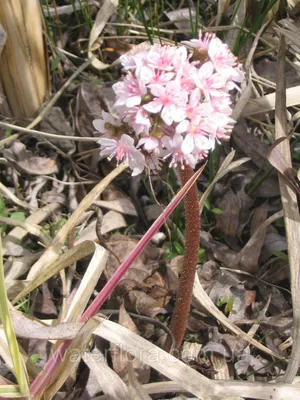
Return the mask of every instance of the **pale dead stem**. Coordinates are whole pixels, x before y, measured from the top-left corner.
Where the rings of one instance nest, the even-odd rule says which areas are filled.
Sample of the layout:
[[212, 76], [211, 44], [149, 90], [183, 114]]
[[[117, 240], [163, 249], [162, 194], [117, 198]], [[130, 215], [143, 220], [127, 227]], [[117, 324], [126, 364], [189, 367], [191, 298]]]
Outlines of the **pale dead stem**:
[[[28, 128], [20, 127], [20, 126], [0, 121], [0, 126], [4, 127], [5, 128], [16, 130], [20, 132], [27, 133], [40, 136], [45, 137], [56, 139], [71, 140], [79, 142], [94, 142], [94, 144], [100, 138], [92, 137], [85, 137], [71, 136], [61, 135], [35, 130]], [[0, 144], [0, 145], [3, 144], [3, 140]], [[9, 140], [12, 136], [8, 138]]]
[[[283, 207], [288, 249], [290, 272], [290, 283], [292, 296], [293, 310], [293, 344], [291, 358], [284, 377], [284, 381], [291, 384], [298, 370], [300, 358], [300, 304], [299, 300], [300, 286], [300, 267], [299, 263], [300, 257], [300, 220], [298, 208], [297, 196], [280, 174], [278, 174], [282, 203]], [[287, 121], [285, 77], [285, 54], [286, 50], [285, 37], [281, 34], [279, 45], [277, 68], [276, 91], [275, 118], [275, 136], [276, 140], [287, 136]], [[290, 168], [292, 167], [289, 140], [284, 140], [278, 146], [287, 166]]]
[[33, 207], [26, 202], [21, 200], [14, 194], [3, 184], [0, 181], [0, 192], [2, 192], [9, 198], [17, 205], [22, 208], [28, 209], [33, 211], [36, 210], [36, 209], [37, 208]]

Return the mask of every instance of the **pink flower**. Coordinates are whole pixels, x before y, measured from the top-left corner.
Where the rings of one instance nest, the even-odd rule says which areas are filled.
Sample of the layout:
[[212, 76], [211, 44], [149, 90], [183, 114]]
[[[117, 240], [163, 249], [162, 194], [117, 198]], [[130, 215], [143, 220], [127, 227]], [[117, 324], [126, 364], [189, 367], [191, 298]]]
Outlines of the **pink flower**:
[[161, 117], [164, 122], [168, 125], [170, 125], [174, 122], [180, 122], [186, 117], [185, 106], [187, 99], [187, 92], [181, 90], [180, 85], [176, 82], [170, 82], [164, 87], [160, 85], [150, 85], [151, 93], [155, 96], [154, 100], [144, 105], [144, 109], [151, 113], [155, 114], [161, 112]]
[[184, 154], [192, 153], [195, 148], [200, 151], [201, 150], [210, 150], [213, 146], [213, 140], [210, 139], [210, 135], [214, 137], [217, 127], [213, 123], [206, 119], [200, 117], [195, 120], [191, 121], [185, 120], [179, 123], [176, 129], [176, 133], [178, 134], [186, 132], [186, 134], [182, 144], [182, 150]]
[[208, 51], [210, 40], [215, 37], [215, 35], [211, 33], [205, 33], [204, 37], [202, 34], [202, 32], [200, 29], [199, 34], [199, 38], [197, 39], [192, 39], [189, 41], [182, 41], [181, 43], [189, 46], [196, 49], [201, 50]]
[[112, 87], [117, 96], [117, 100], [115, 104], [116, 107], [124, 105], [129, 108], [141, 104], [142, 98], [147, 92], [144, 82], [135, 78], [131, 73], [129, 73], [124, 80], [113, 85]]
[[195, 49], [193, 60], [185, 47], [163, 46], [156, 44], [149, 48], [131, 52], [121, 57], [125, 73], [121, 81], [112, 86], [116, 96], [115, 108], [119, 121], [103, 111], [101, 119], [94, 121], [94, 126], [99, 132], [119, 137], [125, 130], [120, 140], [104, 138], [100, 140], [102, 156], [116, 157], [118, 163], [122, 161], [128, 162], [134, 175], [141, 173], [145, 167], [158, 170], [164, 158], [171, 157], [170, 166], [189, 165], [194, 168], [196, 163], [207, 157], [208, 151], [214, 149], [215, 142], [224, 137], [232, 130], [234, 122], [230, 117], [232, 112], [230, 90], [237, 87], [236, 82], [241, 82], [244, 76], [241, 66], [228, 47], [212, 34], [202, 35], [200, 31], [199, 38], [184, 43]]
[[162, 143], [163, 145], [167, 150], [167, 155], [163, 158], [166, 158], [170, 156], [172, 157], [169, 167], [173, 167], [171, 166], [177, 167], [178, 164], [181, 164], [183, 169], [185, 163], [194, 168], [196, 164], [197, 160], [192, 154], [187, 154], [183, 153], [182, 148], [183, 138], [180, 134], [176, 134], [172, 138], [168, 136], [164, 136], [162, 139]]
[[175, 73], [173, 72], [167, 72], [163, 71], [147, 66], [143, 66], [137, 70], [136, 76], [146, 84], [146, 85], [151, 84], [155, 84], [164, 85], [168, 82], [174, 77]]
[[134, 139], [127, 135], [123, 134], [119, 141], [112, 139], [102, 138], [97, 142], [101, 145], [101, 149], [100, 156], [107, 156], [111, 159], [116, 156], [117, 163], [125, 161], [129, 164], [129, 167], [133, 170], [132, 175], [133, 176], [140, 174], [143, 170], [145, 165], [145, 159], [143, 155], [140, 151], [135, 148], [134, 143]]
[[215, 37], [210, 41], [208, 50], [208, 54], [211, 60], [214, 65], [217, 72], [223, 76], [226, 80], [230, 80], [235, 76], [239, 76], [235, 68], [237, 65], [237, 59], [231, 52], [227, 45], [222, 42], [219, 38]]
[[174, 46], [160, 46], [156, 44], [154, 44], [149, 51], [147, 55], [147, 64], [152, 67], [156, 68], [160, 70], [171, 71], [174, 69], [173, 64], [173, 58], [176, 51], [176, 47]]
[[211, 99], [210, 103], [215, 113], [220, 113], [224, 114], [228, 116], [231, 115], [232, 111], [231, 106], [230, 108], [231, 102], [231, 100], [229, 96], [225, 96], [221, 97], [216, 97], [212, 99]]
[[148, 114], [143, 108], [134, 106], [130, 108], [125, 111], [124, 112], [124, 121], [128, 123], [134, 130], [136, 134], [137, 135], [141, 135], [139, 134], [144, 133], [148, 134], [150, 130], [151, 126], [151, 122]]
[[201, 89], [203, 93], [207, 98], [223, 96], [224, 94], [221, 89], [226, 88], [226, 78], [220, 74], [214, 72], [215, 68], [212, 62], [205, 62], [200, 68], [197, 72], [195, 78], [195, 82], [197, 86]]
[[136, 53], [130, 52], [121, 56], [120, 59], [121, 63], [123, 66], [125, 70], [133, 70], [144, 65], [144, 61], [146, 54], [147, 56], [147, 51], [140, 51]]
[[197, 70], [196, 69], [194, 65], [187, 62], [185, 62], [178, 71], [177, 74], [176, 79], [179, 80], [181, 88], [184, 90], [189, 92], [195, 88], [195, 79], [194, 77]]
[[142, 138], [141, 138], [138, 143], [137, 147], [143, 146], [143, 148], [147, 151], [151, 151], [153, 150], [159, 146], [159, 140], [154, 137], [150, 136], [146, 136]]
[[121, 126], [121, 121], [114, 119], [111, 114], [108, 113], [103, 110], [102, 111], [102, 119], [97, 119], [93, 121], [93, 125], [96, 130], [101, 133], [106, 134], [115, 134], [117, 129], [115, 129]]
[[186, 110], [187, 117], [191, 120], [195, 119], [199, 117], [205, 117], [211, 114], [214, 110], [210, 102], [209, 101], [201, 102], [201, 93], [199, 88], [195, 88], [191, 93], [189, 101], [187, 105]]

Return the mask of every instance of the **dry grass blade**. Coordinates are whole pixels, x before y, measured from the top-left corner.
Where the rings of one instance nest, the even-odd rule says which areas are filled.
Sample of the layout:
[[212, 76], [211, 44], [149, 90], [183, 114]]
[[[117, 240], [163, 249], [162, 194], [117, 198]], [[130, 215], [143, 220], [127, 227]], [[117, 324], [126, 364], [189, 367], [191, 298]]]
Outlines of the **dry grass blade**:
[[130, 399], [133, 400], [152, 400], [151, 398], [146, 392], [143, 388], [143, 387], [138, 381], [136, 377], [134, 369], [132, 360], [128, 360], [128, 369], [129, 387]]
[[16, 227], [19, 227], [23, 229], [29, 233], [36, 236], [40, 238], [41, 242], [46, 246], [50, 245], [52, 241], [52, 239], [48, 233], [47, 235], [47, 232], [43, 230], [43, 228], [35, 224], [29, 223], [25, 221], [14, 220], [10, 218], [4, 217], [0, 217], [0, 223], [5, 224]]
[[[89, 47], [88, 56], [90, 60], [93, 56], [91, 49], [94, 43], [98, 38], [100, 34], [104, 28], [107, 22], [115, 11], [118, 5], [118, 0], [105, 0], [96, 17], [96, 19], [91, 31], [89, 41]], [[91, 62], [93, 66], [97, 69], [102, 70], [107, 68], [111, 66], [110, 64], [106, 64], [94, 58]]]
[[17, 205], [22, 208], [28, 209], [31, 210], [36, 210], [35, 208], [31, 206], [27, 203], [26, 202], [19, 199], [3, 184], [0, 181], [0, 193], [1, 191]]
[[175, 382], [166, 382], [147, 385], [142, 386], [148, 394], [177, 391], [187, 391], [202, 399], [226, 399], [234, 396], [239, 397], [248, 397], [267, 400], [294, 400], [300, 397], [300, 387], [295, 385], [281, 384], [268, 384], [257, 382], [252, 383], [243, 381], [219, 381], [215, 382], [208, 379], [174, 357], [127, 329], [111, 321], [103, 319], [101, 324], [97, 327], [94, 333], [119, 346], [124, 350], [133, 355], [144, 363], [149, 365], [170, 379]]
[[[234, 27], [242, 26], [246, 15], [247, 4], [247, 0], [240, 0], [235, 3], [235, 8], [233, 12], [233, 17], [231, 22], [231, 26]], [[238, 29], [231, 29], [227, 34], [226, 41], [228, 44], [230, 49], [233, 49], [236, 42], [240, 33]]]
[[83, 360], [94, 374], [102, 390], [105, 394], [106, 400], [112, 400], [116, 399], [121, 400], [129, 400], [128, 389], [123, 381], [106, 363], [104, 359], [104, 355], [100, 360], [99, 354], [85, 353], [83, 356]]
[[[299, 301], [300, 283], [300, 267], [299, 263], [300, 257], [300, 220], [298, 208], [297, 196], [279, 173], [279, 182], [283, 209], [287, 240], [290, 271], [290, 284], [292, 296], [293, 308], [293, 344], [291, 356], [284, 378], [284, 382], [292, 383], [299, 367], [300, 357], [300, 305]], [[276, 97], [275, 120], [275, 136], [276, 140], [287, 136], [286, 94], [285, 93], [285, 81], [283, 78], [285, 75], [285, 38], [281, 34], [279, 45], [277, 68]], [[290, 149], [288, 141], [285, 140], [278, 144], [279, 149], [288, 167], [292, 167]]]
[[177, 382], [183, 388], [201, 399], [213, 400], [224, 399], [231, 394], [224, 392], [218, 396], [217, 384], [205, 377], [186, 365], [178, 359], [129, 330], [119, 325], [108, 320], [103, 320], [93, 333], [119, 346], [121, 349], [126, 351], [141, 361], [145, 364], [149, 365], [167, 377]]
[[[49, 217], [53, 212], [60, 208], [60, 203], [52, 203], [40, 209], [28, 217], [25, 222], [31, 224], [39, 224]], [[12, 230], [4, 237], [3, 241], [2, 250], [4, 256], [7, 252], [11, 243], [19, 243], [28, 235], [28, 231], [22, 228], [17, 227]], [[15, 276], [10, 276], [11, 280], [17, 277]]]
[[29, 281], [25, 288], [14, 298], [13, 303], [18, 301], [51, 277], [55, 275], [63, 269], [90, 254], [95, 250], [95, 243], [91, 241], [85, 241], [76, 246], [57, 258], [54, 262], [49, 264], [46, 269], [41, 270], [35, 277], [35, 279]]
[[[241, 116], [248, 116], [256, 114], [262, 114], [267, 113], [275, 109], [275, 103], [276, 93], [271, 93], [258, 99], [252, 99], [249, 103], [244, 109]], [[286, 107], [291, 107], [300, 104], [299, 95], [300, 89], [300, 85], [286, 89]]]
[[28, 379], [25, 364], [20, 353], [13, 326], [9, 309], [8, 302], [5, 285], [4, 274], [3, 262], [1, 249], [2, 245], [1, 236], [0, 237], [0, 317], [10, 353], [13, 366], [13, 371], [17, 379], [20, 389], [20, 393], [24, 396], [28, 396], [29, 392]]
[[82, 215], [92, 204], [95, 199], [96, 199], [112, 180], [125, 170], [128, 166], [125, 164], [121, 164], [110, 173], [97, 185], [93, 188], [81, 202], [76, 209], [67, 222], [60, 230], [56, 235], [52, 243], [47, 249], [40, 259], [33, 266], [28, 276], [29, 280], [35, 279], [36, 276], [51, 263], [56, 259], [64, 244], [68, 234], [76, 225], [78, 220], [80, 219]]
[[219, 25], [222, 18], [223, 14], [225, 10], [228, 6], [229, 5], [229, 1], [227, 0], [219, 0], [218, 3], [218, 7], [216, 19], [215, 25], [217, 26]]
[[[243, 397], [250, 398], [256, 398], [266, 400], [294, 400], [298, 398], [299, 394], [299, 389], [296, 385], [282, 384], [278, 384], [258, 382], [236, 381], [218, 381], [219, 385], [231, 390], [233, 395], [239, 393], [243, 395]], [[177, 392], [181, 393], [186, 391], [177, 383], [170, 381], [159, 382], [142, 385], [143, 389], [150, 395], [169, 393]], [[92, 399], [95, 400], [109, 400], [104, 396], [98, 396]]]
[[197, 273], [195, 276], [193, 298], [193, 304], [196, 308], [200, 306], [202, 310], [204, 308], [207, 312], [213, 316], [225, 327], [231, 332], [243, 338], [248, 343], [254, 346], [258, 349], [271, 356], [282, 361], [286, 361], [286, 359], [278, 354], [277, 354], [246, 334], [244, 331], [237, 326], [224, 315], [215, 305], [206, 293], [201, 284]]
[[64, 356], [64, 359], [56, 370], [52, 377], [50, 385], [47, 387], [44, 393], [44, 399], [51, 399], [57, 392], [64, 383], [71, 373], [73, 371], [77, 368], [83, 354], [87, 345], [91, 338], [93, 332], [100, 322], [92, 318], [85, 324], [79, 332], [75, 339], [73, 340]]
[[69, 322], [78, 320], [83, 312], [87, 304], [102, 273], [107, 261], [108, 256], [108, 252], [104, 248], [97, 244], [95, 244], [95, 251], [82, 280], [68, 311], [65, 320]]

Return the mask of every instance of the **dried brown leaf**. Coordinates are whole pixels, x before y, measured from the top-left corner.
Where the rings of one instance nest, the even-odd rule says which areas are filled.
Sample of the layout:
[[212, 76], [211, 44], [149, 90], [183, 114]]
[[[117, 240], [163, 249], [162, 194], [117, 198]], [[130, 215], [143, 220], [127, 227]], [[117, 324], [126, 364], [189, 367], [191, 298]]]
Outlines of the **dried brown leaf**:
[[48, 157], [42, 157], [34, 155], [31, 151], [27, 151], [25, 145], [19, 141], [15, 141], [5, 153], [5, 158], [11, 162], [19, 172], [34, 175], [49, 175], [58, 172], [58, 166], [55, 157], [52, 158]]
[[223, 232], [225, 236], [234, 237], [237, 235], [239, 221], [240, 203], [238, 197], [230, 187], [229, 189], [221, 198], [216, 201], [216, 206], [224, 212], [224, 213], [216, 215], [216, 229], [217, 229]]

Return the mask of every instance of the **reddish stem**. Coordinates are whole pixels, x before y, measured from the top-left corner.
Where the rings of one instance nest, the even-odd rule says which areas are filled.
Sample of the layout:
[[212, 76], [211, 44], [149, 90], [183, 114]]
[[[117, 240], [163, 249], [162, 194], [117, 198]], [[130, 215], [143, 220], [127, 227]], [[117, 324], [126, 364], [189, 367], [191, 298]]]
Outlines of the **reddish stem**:
[[[193, 190], [194, 185], [201, 173], [204, 167], [203, 167], [194, 174], [192, 169], [190, 169], [191, 174], [186, 176], [184, 183], [186, 183], [162, 213], [152, 225], [141, 239], [138, 244], [127, 257], [106, 284], [91, 304], [83, 314], [80, 319], [81, 322], [85, 322], [96, 314], [100, 308], [110, 295], [121, 279], [127, 271], [134, 260], [140, 254], [150, 241], [153, 236], [163, 224], [174, 210], [189, 190]], [[34, 380], [30, 387], [31, 394], [33, 398], [38, 397], [48, 384], [55, 371], [63, 359], [66, 352], [71, 344], [71, 340], [65, 340], [58, 348], [45, 365], [43, 370]]]
[[[176, 297], [175, 305], [170, 325], [170, 328], [174, 336], [175, 342], [174, 350], [178, 353], [185, 333], [188, 316], [190, 309], [195, 273], [198, 260], [198, 256], [200, 239], [200, 226], [199, 201], [197, 183], [194, 183], [184, 199], [186, 233], [184, 253], [184, 262], [183, 269], [181, 273], [179, 286]], [[187, 182], [194, 173], [191, 167], [186, 166], [184, 170], [181, 170], [181, 176], [183, 185]], [[165, 346], [165, 351], [170, 351], [171, 343], [168, 336]]]

